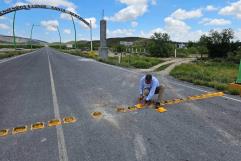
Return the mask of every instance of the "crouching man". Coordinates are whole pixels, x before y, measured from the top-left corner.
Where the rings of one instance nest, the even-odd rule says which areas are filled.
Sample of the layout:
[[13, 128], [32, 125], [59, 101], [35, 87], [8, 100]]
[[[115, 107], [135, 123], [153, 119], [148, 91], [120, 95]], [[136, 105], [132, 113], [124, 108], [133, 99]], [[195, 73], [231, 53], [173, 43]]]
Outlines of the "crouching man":
[[145, 100], [144, 101], [146, 105], [150, 105], [153, 97], [154, 97], [154, 95], [158, 94], [158, 99], [155, 104], [155, 107], [158, 108], [161, 104], [163, 96], [164, 90], [164, 86], [160, 85], [160, 84], [157, 78], [151, 75], [152, 74], [148, 74], [144, 76], [140, 79], [139, 91], [140, 89], [140, 95], [139, 100], [141, 101]]

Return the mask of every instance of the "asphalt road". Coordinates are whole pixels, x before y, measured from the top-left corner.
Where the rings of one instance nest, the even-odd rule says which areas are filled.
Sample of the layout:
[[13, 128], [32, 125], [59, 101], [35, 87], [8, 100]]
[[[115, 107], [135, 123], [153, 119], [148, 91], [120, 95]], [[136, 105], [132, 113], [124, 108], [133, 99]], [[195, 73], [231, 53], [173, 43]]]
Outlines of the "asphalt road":
[[[62, 118], [66, 116], [74, 116], [78, 119], [76, 123], [34, 131], [16, 135], [10, 135], [6, 137], [0, 137], [0, 161], [7, 161], [123, 161], [241, 161], [241, 101], [240, 97], [229, 96], [214, 98], [167, 106], [168, 112], [160, 114], [150, 109], [141, 110], [137, 112], [121, 113], [116, 113], [116, 106], [126, 106], [134, 104], [138, 93], [138, 85], [139, 79], [143, 74], [121, 68], [115, 67], [90, 60], [61, 53], [49, 48], [43, 48], [35, 52], [16, 58], [0, 62], [0, 129], [11, 128], [22, 125], [28, 125], [40, 121], [46, 121], [56, 118]], [[165, 99], [177, 98], [200, 94], [213, 89], [201, 87], [178, 81], [168, 76], [157, 75], [161, 83], [166, 86]], [[90, 114], [95, 111], [104, 113], [101, 119], [94, 119]]]

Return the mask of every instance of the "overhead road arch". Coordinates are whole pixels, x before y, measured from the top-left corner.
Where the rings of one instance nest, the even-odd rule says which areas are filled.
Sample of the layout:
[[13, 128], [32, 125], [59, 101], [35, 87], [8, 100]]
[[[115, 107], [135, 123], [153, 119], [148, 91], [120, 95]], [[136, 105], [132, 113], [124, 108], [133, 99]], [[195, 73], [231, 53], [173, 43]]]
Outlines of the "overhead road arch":
[[[66, 10], [62, 8], [57, 7], [48, 5], [19, 5], [21, 6], [17, 6], [5, 9], [5, 10], [0, 11], [0, 16], [2, 16], [12, 12], [15, 12], [16, 14], [16, 11], [23, 10], [37, 9], [46, 9], [53, 10], [68, 14], [72, 16], [72, 18], [74, 17], [81, 21], [82, 22], [89, 27], [89, 28], [91, 32], [90, 37], [91, 35], [91, 51], [92, 49], [92, 27], [91, 22], [88, 22], [80, 16], [70, 11]], [[76, 30], [75, 32], [75, 38], [76, 36]], [[76, 47], [76, 44], [75, 45]]]

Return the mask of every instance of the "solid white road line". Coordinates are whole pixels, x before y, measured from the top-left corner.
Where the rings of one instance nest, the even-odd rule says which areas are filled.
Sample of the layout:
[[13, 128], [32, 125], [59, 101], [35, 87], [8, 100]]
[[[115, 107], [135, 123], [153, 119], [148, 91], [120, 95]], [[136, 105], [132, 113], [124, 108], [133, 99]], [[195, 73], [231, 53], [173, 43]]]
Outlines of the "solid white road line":
[[[59, 160], [62, 161], [68, 161], [68, 159], [66, 147], [65, 142], [64, 135], [63, 131], [62, 126], [58, 126], [56, 127], [57, 129], [57, 136], [58, 144], [59, 156]], [[54, 81], [53, 77], [52, 68], [49, 57], [48, 50], [46, 50], [46, 52], [48, 56], [48, 60], [49, 68], [51, 83], [52, 95], [53, 99], [54, 113], [56, 119], [61, 119], [59, 111], [58, 99], [57, 98], [55, 87]]]

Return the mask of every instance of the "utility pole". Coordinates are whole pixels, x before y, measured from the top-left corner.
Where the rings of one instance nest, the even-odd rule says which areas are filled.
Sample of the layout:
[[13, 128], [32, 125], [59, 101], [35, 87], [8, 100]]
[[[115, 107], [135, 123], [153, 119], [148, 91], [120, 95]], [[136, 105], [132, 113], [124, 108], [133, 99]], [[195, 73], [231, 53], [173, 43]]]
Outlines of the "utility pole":
[[30, 45], [32, 50], [32, 39], [33, 31], [34, 27], [40, 26], [41, 25], [37, 25], [33, 24], [31, 29], [30, 38]]
[[90, 33], [91, 47], [91, 51], [93, 51], [93, 47], [92, 36], [92, 23], [90, 19]]
[[59, 33], [60, 45], [60, 50], [62, 45], [61, 39], [61, 36], [60, 31], [58, 26], [57, 25], [58, 35]]
[[15, 21], [16, 15], [16, 11], [14, 12], [13, 23], [13, 44], [16, 51], [16, 43], [15, 30]]
[[76, 35], [76, 30], [75, 23], [73, 17], [74, 16], [71, 16], [74, 28], [75, 34], [75, 49], [77, 49], [77, 41], [76, 38], [77, 40]]

